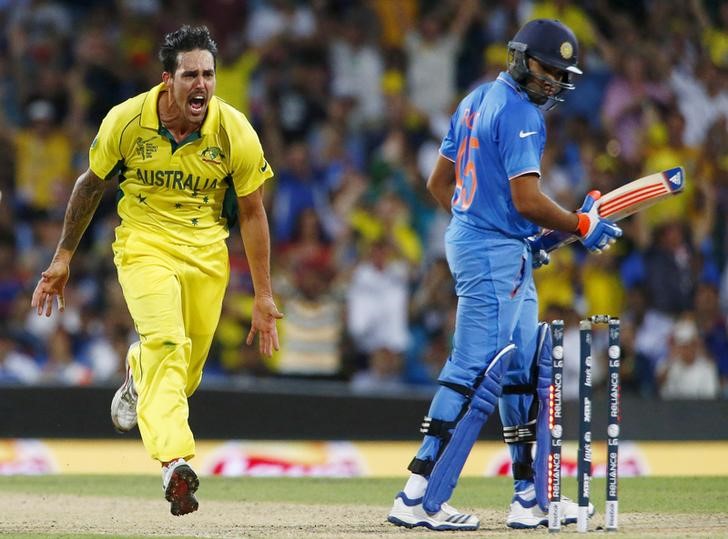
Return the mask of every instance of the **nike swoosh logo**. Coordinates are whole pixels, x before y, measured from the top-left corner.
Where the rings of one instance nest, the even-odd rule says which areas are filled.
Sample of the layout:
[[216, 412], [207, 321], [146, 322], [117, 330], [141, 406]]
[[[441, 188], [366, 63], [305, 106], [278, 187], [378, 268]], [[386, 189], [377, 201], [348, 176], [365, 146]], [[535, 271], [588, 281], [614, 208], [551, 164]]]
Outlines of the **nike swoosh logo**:
[[525, 138], [529, 136], [533, 135], [537, 133], [537, 131], [534, 131], [524, 132], [522, 129], [519, 133], [519, 137], [521, 138]]
[[267, 161], [265, 161], [263, 166], [260, 168], [260, 172], [263, 173], [267, 170], [268, 166], [268, 165]]

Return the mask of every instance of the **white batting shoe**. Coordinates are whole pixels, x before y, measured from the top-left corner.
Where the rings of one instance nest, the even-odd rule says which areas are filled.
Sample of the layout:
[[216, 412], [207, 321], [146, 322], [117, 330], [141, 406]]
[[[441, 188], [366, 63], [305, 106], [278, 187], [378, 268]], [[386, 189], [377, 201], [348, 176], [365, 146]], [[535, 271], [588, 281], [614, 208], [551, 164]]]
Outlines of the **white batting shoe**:
[[511, 501], [509, 513], [507, 517], [506, 524], [508, 527], [516, 529], [529, 529], [548, 525], [548, 515], [539, 506], [533, 492], [531, 496], [523, 495], [527, 493], [516, 493]]
[[446, 502], [442, 504], [440, 511], [433, 514], [427, 514], [422, 505], [423, 498], [410, 499], [403, 492], [399, 492], [396, 497], [387, 519], [390, 523], [408, 528], [423, 527], [437, 531], [455, 530], [464, 531], [478, 530], [479, 525], [479, 519], [473, 515], [460, 513]]
[[[540, 526], [548, 526], [548, 516], [547, 512], [542, 511], [534, 497], [523, 496], [524, 493], [517, 493], [513, 497], [506, 523], [508, 527], [516, 529], [529, 529], [536, 528]], [[567, 497], [562, 497], [561, 505], [562, 517], [561, 521], [563, 525], [576, 523], [578, 511], [578, 504]], [[595, 513], [595, 507], [590, 502], [588, 513], [590, 519]]]
[[[577, 522], [578, 510], [578, 504], [569, 498], [567, 497], [562, 497], [561, 501], [562, 521], [563, 524], [572, 524]], [[588, 518], [592, 518], [595, 513], [595, 508], [591, 501], [588, 505]]]
[[137, 405], [138, 395], [134, 385], [131, 369], [127, 357], [126, 364], [126, 376], [124, 381], [115, 394], [111, 403], [111, 419], [115, 429], [121, 433], [129, 432], [137, 423]]

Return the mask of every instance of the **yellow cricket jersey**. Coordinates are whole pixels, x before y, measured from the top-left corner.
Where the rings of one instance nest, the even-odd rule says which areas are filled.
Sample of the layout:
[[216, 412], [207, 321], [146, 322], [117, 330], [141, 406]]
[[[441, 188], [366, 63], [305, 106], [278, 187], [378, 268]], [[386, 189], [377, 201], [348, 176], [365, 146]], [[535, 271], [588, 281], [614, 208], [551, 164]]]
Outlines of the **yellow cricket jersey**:
[[265, 158], [258, 136], [244, 115], [217, 97], [210, 99], [206, 117], [200, 130], [178, 144], [160, 122], [157, 110], [158, 96], [165, 85], [161, 84], [112, 108], [103, 121], [89, 151], [90, 170], [100, 178], [110, 179], [119, 174], [120, 197], [117, 208], [124, 227], [150, 232], [174, 243], [199, 246], [213, 243], [227, 237], [230, 212], [236, 209], [235, 197], [246, 196], [254, 191], [274, 173]]

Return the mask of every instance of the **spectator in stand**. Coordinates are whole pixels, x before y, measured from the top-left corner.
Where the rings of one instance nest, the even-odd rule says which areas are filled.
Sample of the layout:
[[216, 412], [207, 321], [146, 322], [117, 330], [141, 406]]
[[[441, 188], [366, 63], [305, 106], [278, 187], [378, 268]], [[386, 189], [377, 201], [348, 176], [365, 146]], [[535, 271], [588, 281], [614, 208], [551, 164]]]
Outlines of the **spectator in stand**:
[[646, 175], [656, 171], [672, 168], [678, 164], [684, 167], [688, 181], [682, 195], [678, 197], [672, 197], [644, 210], [641, 216], [641, 221], [651, 229], [667, 221], [682, 219], [688, 216], [703, 179], [695, 174], [698, 156], [698, 148], [684, 143], [685, 119], [681, 112], [671, 105], [666, 107], [656, 107], [657, 119], [649, 128], [646, 133], [647, 143], [644, 167], [641, 174]]
[[270, 0], [265, 2], [251, 2], [252, 6], [249, 10], [249, 17], [245, 32], [247, 40], [252, 45], [257, 47], [264, 46], [272, 40], [279, 38], [284, 38], [297, 40], [310, 38], [314, 36], [317, 29], [317, 21], [311, 8], [304, 3], [287, 0]]
[[83, 121], [90, 131], [100, 123], [110, 108], [128, 96], [124, 94], [125, 87], [119, 72], [119, 67], [115, 57], [116, 51], [116, 41], [110, 38], [106, 27], [103, 23], [99, 22], [80, 31], [76, 41], [75, 53], [77, 60], [73, 73], [74, 77], [73, 83], [78, 86], [78, 90], [82, 95], [73, 96], [83, 102], [79, 104], [84, 108]]
[[643, 134], [649, 120], [649, 112], [655, 103], [667, 105], [672, 97], [669, 87], [660, 80], [651, 80], [648, 59], [638, 50], [631, 50], [619, 55], [620, 66], [616, 66], [616, 75], [608, 83], [601, 112], [603, 124], [608, 132], [619, 143], [616, 150], [621, 158], [631, 165], [636, 165], [642, 157], [644, 145]]
[[13, 384], [25, 384], [29, 385], [38, 383], [41, 376], [41, 371], [38, 365], [32, 357], [22, 352], [8, 330], [0, 327], [0, 385]]
[[397, 252], [414, 268], [421, 261], [423, 248], [419, 237], [413, 228], [410, 221], [411, 214], [409, 208], [397, 194], [391, 191], [383, 194], [376, 202], [372, 211], [367, 211], [363, 208], [353, 211], [350, 217], [351, 227], [368, 243], [375, 242], [388, 237]]
[[621, 318], [620, 343], [621, 353], [620, 362], [620, 383], [623, 394], [628, 394], [651, 399], [654, 395], [654, 374], [648, 358], [636, 349], [636, 328], [631, 318]]
[[664, 399], [713, 399], [719, 395], [720, 383], [717, 369], [714, 361], [706, 352], [701, 342], [696, 323], [691, 313], [683, 313], [673, 329], [670, 342], [670, 351], [667, 357], [658, 367], [657, 378], [660, 389], [660, 396]]
[[399, 395], [405, 388], [403, 374], [403, 363], [402, 354], [384, 347], [374, 349], [370, 355], [367, 368], [356, 372], [351, 379], [350, 386], [355, 392], [385, 392]]
[[558, 250], [552, 253], [550, 263], [541, 267], [538, 272], [534, 272], [534, 279], [539, 291], [539, 315], [542, 319], [550, 307], [560, 307], [566, 309], [576, 304], [578, 296], [576, 285], [579, 269], [576, 251], [568, 248]]
[[657, 366], [667, 354], [669, 341], [673, 326], [673, 319], [668, 315], [652, 307], [648, 292], [644, 287], [636, 286], [629, 290], [626, 302], [626, 309], [622, 314], [622, 318], [634, 328], [634, 352], [645, 359], [645, 368], [640, 368], [641, 378], [639, 385], [641, 394], [645, 396], [655, 396], [657, 392], [655, 373]]
[[582, 292], [585, 305], [584, 310], [588, 313], [621, 313], [625, 307], [626, 291], [619, 277], [617, 251], [621, 246], [614, 248], [597, 257], [588, 257], [583, 262], [581, 278], [583, 288]]
[[724, 2], [717, 3], [717, 20], [712, 20], [704, 7], [706, 3], [700, 0], [690, 0], [689, 4], [695, 17], [699, 24], [702, 42], [706, 48], [713, 63], [724, 68], [728, 68], [728, 3]]
[[685, 132], [685, 143], [690, 146], [698, 147], [706, 141], [706, 135], [709, 128], [720, 117], [728, 118], [728, 93], [725, 82], [726, 75], [708, 58], [704, 55], [698, 59], [696, 65], [691, 65], [692, 71], [675, 66], [670, 76], [669, 82], [676, 98], [677, 106], [686, 121]]
[[90, 309], [82, 311], [84, 332], [76, 336], [78, 352], [74, 354], [91, 370], [91, 378], [94, 383], [100, 383], [112, 381], [118, 385], [123, 381], [125, 375], [124, 360], [129, 346], [133, 341], [133, 332], [124, 324], [116, 325], [112, 317], [104, 317], [102, 312]]
[[287, 155], [287, 166], [281, 169], [275, 181], [275, 194], [271, 216], [273, 237], [275, 244], [279, 246], [284, 245], [291, 241], [296, 225], [299, 221], [301, 213], [308, 209], [313, 209], [317, 214], [329, 238], [334, 234], [327, 225], [331, 224], [331, 229], [336, 226], [330, 223], [335, 220], [330, 203], [330, 189], [322, 180], [319, 173], [312, 165], [308, 149], [302, 142], [296, 142], [289, 147]]
[[43, 366], [41, 377], [41, 382], [71, 386], [89, 385], [92, 380], [92, 370], [77, 360], [74, 353], [71, 335], [65, 330], [59, 327], [49, 336], [46, 360]]
[[11, 311], [15, 299], [23, 292], [24, 280], [17, 262], [17, 252], [13, 241], [13, 237], [8, 233], [3, 230], [0, 234], [0, 316], [3, 320], [7, 320]]
[[279, 261], [283, 271], [295, 272], [301, 264], [319, 263], [322, 269], [330, 272], [332, 268], [330, 266], [333, 260], [333, 254], [332, 243], [328, 240], [318, 215], [313, 208], [307, 208], [300, 213], [290, 242], [280, 246], [281, 257]]
[[409, 270], [407, 264], [397, 255], [389, 239], [383, 238], [372, 243], [366, 257], [354, 268], [347, 291], [347, 329], [359, 358], [356, 362], [360, 368], [367, 367], [369, 359], [376, 350], [386, 349], [395, 354], [404, 353], [409, 343], [408, 320], [409, 288]]
[[267, 112], [270, 121], [274, 121], [284, 145], [290, 146], [307, 139], [309, 132], [316, 126], [323, 122], [326, 116], [326, 67], [321, 60], [324, 51], [314, 48], [296, 51], [295, 56], [289, 58], [274, 68], [277, 73], [269, 73], [266, 90]]
[[17, 2], [2, 22], [6, 25], [3, 35], [8, 37], [5, 43], [7, 47], [6, 53], [11, 60], [21, 103], [27, 103], [42, 96], [53, 103], [59, 118], [64, 118], [67, 111], [68, 97], [61, 71], [71, 61], [69, 41], [74, 39], [72, 18], [69, 9], [64, 3], [45, 0], [30, 2]]
[[282, 306], [287, 314], [281, 324], [281, 350], [272, 358], [272, 371], [278, 375], [323, 378], [339, 378], [343, 376], [342, 343], [345, 332], [343, 295], [335, 281], [335, 275], [328, 259], [313, 254], [307, 258], [303, 255], [291, 267], [292, 278], [288, 285], [279, 286]]
[[411, 342], [407, 352], [406, 371], [407, 380], [414, 383], [430, 384], [435, 383], [451, 345], [450, 338], [454, 330], [454, 320], [457, 303], [455, 295], [448, 284], [453, 281], [446, 259], [442, 257], [434, 260], [429, 265], [414, 290], [410, 304], [410, 325]]
[[234, 291], [224, 297], [221, 319], [216, 332], [210, 357], [209, 365], [206, 369], [206, 373], [210, 372], [217, 375], [242, 377], [265, 377], [271, 375], [270, 360], [263, 357], [249, 347], [244, 345], [252, 318], [253, 296], [239, 291]]
[[[457, 55], [464, 34], [478, 9], [478, 2], [474, 0], [461, 0], [457, 2], [449, 2], [441, 4], [438, 9], [432, 9], [423, 13], [416, 28], [410, 29], [405, 38], [405, 48], [408, 58], [407, 83], [409, 96], [413, 104], [432, 121], [437, 121], [442, 116], [448, 117], [454, 107], [457, 95], [456, 77]], [[448, 12], [448, 8], [454, 12]]]
[[329, 65], [331, 72], [331, 85], [333, 97], [345, 97], [353, 100], [353, 108], [351, 112], [351, 121], [357, 128], [374, 126], [380, 122], [384, 113], [384, 105], [382, 87], [382, 79], [384, 68], [384, 63], [381, 51], [370, 39], [372, 26], [376, 20], [374, 14], [364, 7], [352, 8], [334, 27], [339, 31], [329, 42]]
[[644, 285], [648, 292], [652, 306], [665, 314], [676, 316], [681, 312], [692, 308], [696, 281], [696, 268], [694, 252], [685, 228], [685, 223], [680, 221], [669, 221], [654, 230], [654, 242], [645, 255], [645, 267], [646, 271]]
[[710, 127], [706, 141], [701, 147], [697, 162], [695, 179], [700, 182], [699, 190], [692, 216], [692, 228], [698, 242], [709, 241], [718, 266], [727, 276], [728, 248], [728, 118], [720, 117]]
[[718, 291], [716, 286], [711, 283], [700, 283], [697, 288], [695, 299], [695, 317], [702, 343], [706, 350], [716, 362], [720, 378], [721, 394], [724, 398], [728, 398], [728, 317], [720, 309]]
[[32, 219], [40, 212], [53, 210], [59, 206], [63, 200], [67, 199], [73, 184], [73, 174], [72, 163], [73, 151], [71, 139], [68, 133], [58, 127], [55, 109], [52, 103], [46, 100], [35, 100], [27, 106], [28, 127], [20, 130], [15, 135], [16, 166], [15, 183], [16, 202], [21, 219]]

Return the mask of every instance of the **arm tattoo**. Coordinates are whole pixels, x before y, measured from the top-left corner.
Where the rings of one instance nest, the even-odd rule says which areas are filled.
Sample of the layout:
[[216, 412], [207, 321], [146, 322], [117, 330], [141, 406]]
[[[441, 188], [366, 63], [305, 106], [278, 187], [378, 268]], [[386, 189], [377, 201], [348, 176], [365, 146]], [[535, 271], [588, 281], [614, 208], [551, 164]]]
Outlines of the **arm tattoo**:
[[58, 248], [65, 249], [73, 253], [76, 249], [99, 204], [101, 197], [107, 184], [89, 171], [79, 177], [74, 186], [65, 214], [62, 233]]

